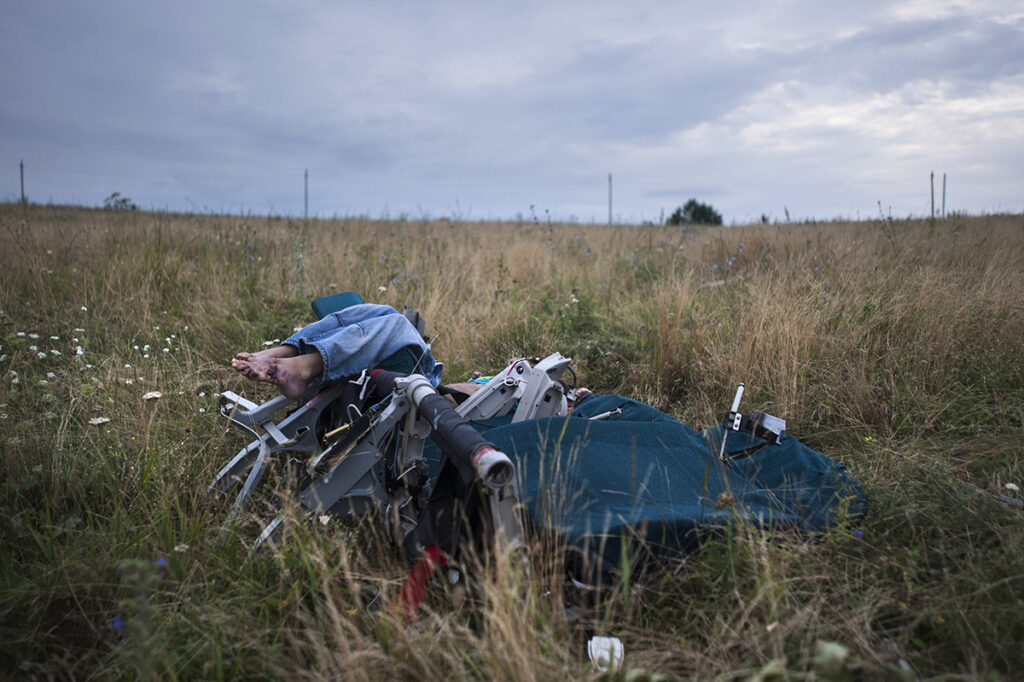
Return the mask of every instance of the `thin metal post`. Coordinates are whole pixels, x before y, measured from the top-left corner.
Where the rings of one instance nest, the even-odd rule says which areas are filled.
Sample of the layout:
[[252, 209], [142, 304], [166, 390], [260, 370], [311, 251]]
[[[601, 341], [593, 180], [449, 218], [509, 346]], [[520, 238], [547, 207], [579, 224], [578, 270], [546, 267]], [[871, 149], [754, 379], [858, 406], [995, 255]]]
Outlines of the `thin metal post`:
[[308, 222], [308, 169], [305, 169], [304, 178], [304, 222]]

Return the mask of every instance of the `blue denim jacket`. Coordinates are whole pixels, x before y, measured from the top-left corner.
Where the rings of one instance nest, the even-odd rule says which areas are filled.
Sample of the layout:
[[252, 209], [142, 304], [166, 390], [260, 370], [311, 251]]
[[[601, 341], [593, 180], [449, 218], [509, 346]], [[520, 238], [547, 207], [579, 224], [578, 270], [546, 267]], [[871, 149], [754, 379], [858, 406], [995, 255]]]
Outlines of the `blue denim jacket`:
[[416, 363], [416, 372], [426, 377], [435, 388], [441, 383], [442, 364], [435, 362], [428, 345], [413, 325], [400, 313], [390, 306], [374, 304], [359, 304], [329, 314], [322, 319], [307, 326], [287, 339], [282, 344], [297, 347], [301, 354], [319, 351], [325, 368], [317, 384], [329, 383], [379, 366], [380, 361], [403, 349], [408, 349]]

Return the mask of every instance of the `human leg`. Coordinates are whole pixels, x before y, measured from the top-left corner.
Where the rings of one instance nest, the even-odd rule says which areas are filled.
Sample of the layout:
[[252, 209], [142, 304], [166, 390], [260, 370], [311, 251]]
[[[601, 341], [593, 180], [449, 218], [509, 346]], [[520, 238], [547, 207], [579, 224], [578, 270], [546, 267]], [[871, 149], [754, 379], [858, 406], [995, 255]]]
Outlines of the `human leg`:
[[266, 356], [257, 358], [254, 353], [249, 359], [236, 358], [231, 361], [232, 367], [251, 380], [274, 384], [282, 394], [291, 399], [297, 399], [307, 391], [313, 380], [323, 373], [323, 361], [318, 353], [305, 354], [283, 357]]
[[436, 364], [430, 352], [430, 348], [416, 329], [403, 315], [392, 310], [391, 314], [381, 315], [341, 327], [333, 333], [311, 341], [300, 348], [315, 348], [324, 360], [323, 382], [332, 382], [368, 369], [380, 368], [383, 360], [396, 358], [404, 352], [409, 357], [408, 366], [398, 371], [424, 374], [436, 386], [440, 381], [440, 366]]

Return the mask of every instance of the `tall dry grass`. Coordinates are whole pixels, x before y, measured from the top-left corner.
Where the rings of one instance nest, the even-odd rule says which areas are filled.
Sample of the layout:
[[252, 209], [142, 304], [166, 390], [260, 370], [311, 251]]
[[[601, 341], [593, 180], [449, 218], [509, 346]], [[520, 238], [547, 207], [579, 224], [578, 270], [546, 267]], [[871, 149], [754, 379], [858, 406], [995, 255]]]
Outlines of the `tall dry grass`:
[[[5, 673], [22, 677], [278, 677], [542, 679], [597, 676], [582, 656], [583, 633], [616, 634], [626, 643], [626, 668], [664, 675], [731, 678], [774, 672], [800, 677], [836, 669], [868, 677], [898, 674], [901, 657], [922, 674], [1019, 674], [1024, 565], [1019, 509], [983, 494], [1017, 495], [1004, 484], [1024, 484], [1019, 445], [1024, 431], [1024, 217], [956, 217], [940, 221], [844, 222], [695, 229], [649, 227], [363, 219], [317, 220], [100, 211], [67, 206], [0, 206], [0, 437], [1, 441], [0, 652]], [[225, 509], [209, 504], [203, 491], [216, 470], [242, 443], [215, 420], [215, 394], [226, 388], [268, 398], [229, 371], [226, 360], [238, 350], [259, 348], [311, 319], [309, 299], [343, 289], [424, 314], [449, 382], [503, 366], [509, 357], [556, 352], [571, 356], [582, 384], [642, 399], [701, 428], [720, 419], [739, 380], [747, 385], [745, 405], [782, 416], [796, 436], [846, 464], [870, 492], [872, 512], [858, 528], [842, 527], [821, 540], [766, 536], [738, 525], [695, 557], [616, 588], [568, 622], [555, 548], [539, 547], [532, 582], [521, 586], [500, 570], [478, 594], [434, 587], [424, 622], [408, 630], [379, 607], [392, 597], [407, 567], [368, 527], [299, 525], [281, 553], [247, 560], [248, 525], [218, 545]]]

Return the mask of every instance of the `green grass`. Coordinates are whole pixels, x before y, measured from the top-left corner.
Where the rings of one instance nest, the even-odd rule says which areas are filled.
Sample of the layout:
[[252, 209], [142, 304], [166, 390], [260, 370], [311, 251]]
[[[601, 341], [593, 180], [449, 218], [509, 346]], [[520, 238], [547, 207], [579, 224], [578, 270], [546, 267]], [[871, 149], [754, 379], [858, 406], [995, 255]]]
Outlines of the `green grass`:
[[[989, 216], [890, 223], [834, 223], [705, 229], [350, 219], [301, 223], [285, 219], [101, 211], [70, 207], [1, 205], [0, 219], [0, 675], [18, 678], [177, 678], [534, 679], [598, 677], [583, 655], [583, 631], [620, 636], [631, 676], [677, 678], [899, 678], [902, 658], [921, 676], [1017, 678], [1024, 663], [1024, 510], [990, 496], [1021, 497], [1005, 484], [1024, 485], [1024, 216]], [[235, 351], [257, 349], [312, 319], [308, 300], [341, 289], [424, 313], [449, 382], [502, 367], [509, 357], [560, 352], [571, 357], [583, 384], [646, 401], [700, 428], [720, 419], [739, 380], [748, 386], [744, 404], [782, 416], [798, 438], [843, 463], [866, 488], [872, 509], [865, 520], [814, 539], [734, 528], [685, 562], [669, 562], [565, 622], [557, 548], [538, 541], [529, 585], [498, 569], [478, 594], [432, 587], [424, 623], [407, 630], [387, 610], [408, 567], [370, 525], [296, 524], [283, 551], [246, 558], [255, 519], [221, 538], [228, 509], [207, 499], [204, 488], [245, 439], [218, 423], [215, 394], [229, 388], [263, 400], [271, 393], [243, 383], [226, 364]]]

